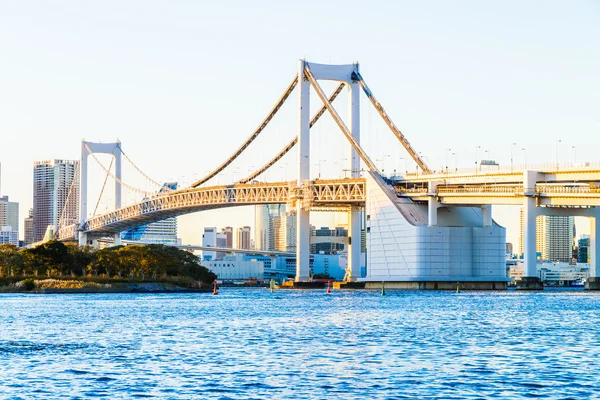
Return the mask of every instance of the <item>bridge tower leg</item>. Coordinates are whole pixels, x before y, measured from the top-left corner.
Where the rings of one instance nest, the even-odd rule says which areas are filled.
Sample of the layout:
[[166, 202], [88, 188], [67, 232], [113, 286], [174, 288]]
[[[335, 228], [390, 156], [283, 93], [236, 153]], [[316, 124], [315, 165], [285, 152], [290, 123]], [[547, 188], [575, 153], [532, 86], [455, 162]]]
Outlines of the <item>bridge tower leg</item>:
[[585, 289], [590, 290], [600, 290], [600, 256], [598, 252], [600, 251], [600, 213], [596, 210], [596, 217], [590, 217], [590, 244], [589, 249], [590, 253], [590, 267], [589, 276], [585, 285]]
[[[85, 145], [85, 141], [82, 141], [81, 146], [80, 172], [79, 176], [80, 182], [80, 189], [79, 222], [79, 227], [83, 227], [85, 223], [87, 215], [87, 171], [88, 157], [89, 153]], [[78, 241], [80, 246], [83, 246], [87, 244], [87, 236], [84, 231], [80, 231], [78, 235]]]
[[[121, 182], [122, 176], [122, 172], [121, 153], [122, 155], [121, 147], [121, 143], [117, 142], [115, 147], [113, 151], [113, 155], [115, 160], [115, 177], [117, 178], [115, 181], [115, 210], [120, 209], [122, 204], [121, 203], [121, 194], [122, 186]], [[114, 234], [113, 246], [121, 245], [121, 233], [119, 232]]]
[[524, 171], [524, 187], [523, 222], [524, 230], [523, 234], [524, 250], [524, 273], [522, 279], [517, 285], [517, 289], [526, 290], [539, 290], [543, 289], [542, 283], [537, 272], [536, 233], [536, 217], [538, 216], [537, 205], [537, 200], [535, 190], [538, 174], [534, 171]]
[[[88, 175], [88, 158], [90, 152], [97, 153], [103, 153], [112, 155], [115, 160], [115, 192], [115, 209], [119, 209], [121, 206], [122, 186], [121, 181], [122, 180], [121, 143], [118, 141], [114, 143], [97, 143], [82, 141], [80, 168], [80, 194], [79, 217], [79, 225], [83, 230], [87, 216], [87, 197]], [[79, 245], [83, 245], [87, 244], [87, 236], [84, 231], [79, 231]], [[117, 245], [121, 244], [121, 240], [120, 233], [114, 235], [114, 244]]]
[[[298, 166], [297, 185], [301, 188], [305, 181], [310, 180], [310, 95], [309, 91], [310, 87], [310, 83], [304, 76], [305, 60], [300, 60], [299, 65], [298, 78], [299, 98], [298, 143]], [[303, 204], [302, 198], [296, 200], [297, 222], [296, 261], [296, 272], [295, 281], [309, 281], [310, 248], [310, 212]]]
[[[348, 224], [350, 240], [348, 247], [348, 269], [346, 275], [347, 281], [353, 281], [360, 277], [360, 262], [361, 242], [362, 238], [361, 233], [361, 209], [353, 207], [348, 214]], [[348, 85], [349, 93], [349, 127], [353, 137], [360, 143], [360, 85], [354, 81]], [[360, 177], [360, 158], [351, 145], [348, 160], [352, 178], [356, 178]], [[355, 68], [358, 69], [358, 64], [355, 64]]]

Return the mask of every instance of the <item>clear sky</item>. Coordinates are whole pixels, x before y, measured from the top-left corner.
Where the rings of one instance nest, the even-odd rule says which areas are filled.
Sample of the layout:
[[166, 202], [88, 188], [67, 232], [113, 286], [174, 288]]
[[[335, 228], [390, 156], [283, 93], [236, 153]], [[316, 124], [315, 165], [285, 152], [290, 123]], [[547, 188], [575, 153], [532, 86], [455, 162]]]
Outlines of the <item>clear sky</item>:
[[[2, 193], [20, 203], [21, 220], [32, 205], [32, 165], [35, 160], [55, 158], [79, 159], [80, 139], [108, 142], [120, 138], [124, 151], [142, 170], [157, 180], [190, 181], [218, 165], [252, 132], [296, 73], [298, 58], [325, 63], [361, 62], [361, 72], [394, 121], [435, 169], [445, 165], [447, 152], [450, 168], [474, 166], [476, 146], [481, 146], [478, 156], [510, 164], [512, 147], [514, 163], [545, 163], [599, 160], [600, 135], [600, 3], [596, 1], [418, 1], [252, 1], [104, 1], [100, 2], [0, 0], [0, 161], [2, 165]], [[220, 183], [230, 182], [271, 157], [296, 134], [296, 99], [294, 95], [251, 150], [218, 179]], [[363, 98], [362, 139], [369, 154], [384, 170], [413, 168], [414, 164]], [[313, 128], [313, 174], [339, 177], [348, 147], [328, 117]], [[185, 243], [199, 243], [203, 226], [245, 225], [253, 223], [253, 209], [241, 208], [180, 217], [180, 233]], [[518, 209], [495, 208], [495, 219], [508, 228], [507, 239], [517, 245]], [[296, 156], [292, 153], [265, 178], [293, 178]], [[90, 198], [96, 199], [103, 181], [100, 167], [91, 170]], [[152, 188], [130, 167], [124, 166], [125, 182], [145, 188]], [[108, 188], [98, 210], [107, 211], [112, 194]], [[328, 224], [328, 216], [315, 216], [315, 225]], [[341, 96], [338, 107], [345, 113], [345, 96]], [[578, 222], [578, 232], [587, 229], [587, 223]], [[126, 193], [125, 201], [135, 197]]]

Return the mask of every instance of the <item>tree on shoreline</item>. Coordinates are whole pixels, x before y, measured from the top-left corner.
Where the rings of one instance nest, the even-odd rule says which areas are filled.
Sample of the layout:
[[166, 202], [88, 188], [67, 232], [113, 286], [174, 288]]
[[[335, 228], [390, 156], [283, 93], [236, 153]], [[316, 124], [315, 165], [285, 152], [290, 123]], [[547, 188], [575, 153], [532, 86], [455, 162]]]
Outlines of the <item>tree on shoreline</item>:
[[200, 265], [198, 257], [191, 253], [174, 247], [154, 244], [144, 245], [117, 246], [98, 250], [94, 250], [87, 246], [80, 247], [75, 244], [66, 244], [56, 241], [51, 241], [34, 248], [19, 250], [15, 245], [0, 245], [0, 277], [17, 276], [69, 276], [74, 277], [99, 276], [111, 279], [128, 277], [132, 279], [147, 280], [154, 280], [172, 277], [190, 278], [194, 280], [209, 283], [216, 279], [216, 275], [206, 268]]

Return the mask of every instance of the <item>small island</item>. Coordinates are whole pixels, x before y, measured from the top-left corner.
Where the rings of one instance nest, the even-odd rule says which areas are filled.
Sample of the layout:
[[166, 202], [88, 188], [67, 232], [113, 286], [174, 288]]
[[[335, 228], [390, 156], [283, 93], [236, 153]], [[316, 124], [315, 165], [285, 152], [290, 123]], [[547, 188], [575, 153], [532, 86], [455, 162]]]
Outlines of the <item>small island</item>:
[[96, 250], [88, 246], [81, 247], [75, 244], [50, 241], [34, 248], [18, 249], [15, 245], [5, 244], [0, 245], [0, 292], [69, 293], [154, 292], [209, 291], [212, 283], [217, 276], [199, 263], [199, 258], [190, 252], [173, 247], [158, 244], [117, 246]]

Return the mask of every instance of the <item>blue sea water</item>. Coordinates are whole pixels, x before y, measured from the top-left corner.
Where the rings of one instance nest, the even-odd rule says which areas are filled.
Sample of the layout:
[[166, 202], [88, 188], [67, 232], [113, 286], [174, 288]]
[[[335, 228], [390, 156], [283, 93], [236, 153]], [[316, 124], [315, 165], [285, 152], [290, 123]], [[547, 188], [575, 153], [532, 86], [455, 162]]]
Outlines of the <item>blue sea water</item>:
[[597, 394], [600, 371], [600, 295], [581, 291], [514, 292], [443, 292], [389, 291], [386, 297], [375, 291], [297, 291], [223, 288], [217, 297], [210, 294], [94, 294], [60, 295], [0, 294], [0, 397], [17, 399], [64, 398], [256, 399], [271, 398], [299, 399], [494, 398], [588, 398]]

